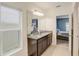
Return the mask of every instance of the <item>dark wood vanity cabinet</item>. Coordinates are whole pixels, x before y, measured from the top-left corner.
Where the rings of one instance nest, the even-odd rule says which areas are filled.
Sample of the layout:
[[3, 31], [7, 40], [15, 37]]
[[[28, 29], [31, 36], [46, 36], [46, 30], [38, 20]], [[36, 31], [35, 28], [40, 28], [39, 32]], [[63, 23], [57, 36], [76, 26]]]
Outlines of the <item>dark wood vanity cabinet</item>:
[[[39, 56], [51, 45], [52, 41], [52, 33], [49, 34], [37, 40], [33, 39], [29, 39], [28, 37], [28, 52], [29, 56]], [[32, 41], [33, 41], [33, 42], [32, 43]]]
[[28, 38], [28, 54], [29, 56], [33, 56], [37, 55], [37, 41], [33, 39]]
[[38, 40], [38, 45], [37, 43], [38, 47], [38, 48], [37, 52], [39, 53], [37, 53], [39, 57], [51, 44], [52, 42], [52, 34], [53, 33], [49, 34], [46, 36], [45, 36]]
[[48, 35], [48, 47], [52, 42], [52, 33]]
[[38, 39], [37, 47], [38, 45], [37, 51], [37, 55], [38, 55], [42, 54], [43, 50], [42, 51], [43, 47], [43, 39], [39, 40]]
[[42, 38], [38, 40], [38, 48], [37, 52], [39, 53], [37, 53], [39, 57], [44, 51], [45, 51], [48, 46], [47, 44], [48, 40], [48, 36], [46, 36], [42, 37]]

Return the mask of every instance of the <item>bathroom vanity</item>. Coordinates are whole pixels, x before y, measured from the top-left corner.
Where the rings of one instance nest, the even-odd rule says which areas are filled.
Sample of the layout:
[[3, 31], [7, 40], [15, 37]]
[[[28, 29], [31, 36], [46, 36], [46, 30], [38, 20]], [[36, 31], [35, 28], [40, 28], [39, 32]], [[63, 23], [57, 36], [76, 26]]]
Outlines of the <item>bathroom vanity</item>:
[[31, 56], [39, 56], [51, 45], [52, 41], [52, 32], [48, 31], [44, 31], [46, 32], [42, 32], [39, 34], [32, 34], [28, 35], [28, 55]]

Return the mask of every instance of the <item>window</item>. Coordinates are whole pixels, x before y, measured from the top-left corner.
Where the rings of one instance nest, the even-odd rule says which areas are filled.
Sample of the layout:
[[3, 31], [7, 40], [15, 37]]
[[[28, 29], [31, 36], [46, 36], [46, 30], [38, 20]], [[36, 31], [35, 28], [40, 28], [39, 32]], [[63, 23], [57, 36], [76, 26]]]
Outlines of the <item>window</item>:
[[[1, 14], [0, 19], [1, 17], [0, 22], [0, 55], [9, 55], [16, 51], [16, 52], [20, 50], [22, 48], [21, 45], [22, 47], [21, 42], [22, 44], [21, 35], [21, 23], [20, 23], [22, 16], [21, 18], [22, 15], [20, 11], [15, 9], [2, 6], [0, 8], [1, 8], [0, 11], [1, 12], [0, 16]], [[18, 25], [18, 26], [17, 27], [17, 25]]]
[[10, 24], [19, 24], [20, 11], [14, 9], [1, 6], [1, 23]]

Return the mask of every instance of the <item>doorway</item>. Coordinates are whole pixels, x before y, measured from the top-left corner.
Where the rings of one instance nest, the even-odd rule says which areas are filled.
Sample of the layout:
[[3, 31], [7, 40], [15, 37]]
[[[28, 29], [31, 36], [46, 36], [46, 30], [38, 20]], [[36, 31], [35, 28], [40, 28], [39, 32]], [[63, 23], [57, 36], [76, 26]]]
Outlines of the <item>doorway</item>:
[[57, 41], [57, 45], [60, 45], [64, 47], [69, 47], [69, 16], [67, 15], [59, 15], [61, 16], [57, 16], [56, 19], [56, 33]]

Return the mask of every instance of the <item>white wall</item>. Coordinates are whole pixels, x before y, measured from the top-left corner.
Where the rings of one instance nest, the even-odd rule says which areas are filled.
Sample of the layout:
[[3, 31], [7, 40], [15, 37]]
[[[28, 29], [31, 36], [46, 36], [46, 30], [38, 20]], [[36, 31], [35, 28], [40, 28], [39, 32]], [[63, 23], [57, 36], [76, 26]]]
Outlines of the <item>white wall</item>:
[[31, 12], [29, 10], [28, 13], [27, 18], [28, 16], [27, 25], [27, 34], [30, 34], [32, 30], [32, 16], [33, 16]]
[[39, 20], [39, 30], [47, 30], [51, 31], [53, 29], [51, 28], [50, 27], [50, 26], [53, 27], [52, 24], [52, 19], [47, 17], [45, 18], [43, 18]]
[[54, 39], [56, 39], [56, 33], [55, 35], [56, 31], [54, 30], [56, 30], [55, 23], [56, 25], [55, 20], [55, 16], [54, 18], [52, 17], [53, 18], [47, 17], [40, 19], [39, 22], [39, 30], [43, 30], [52, 31], [53, 32], [52, 35], [53, 33], [52, 40], [53, 38], [52, 42], [54, 43], [51, 44], [56, 44]]

